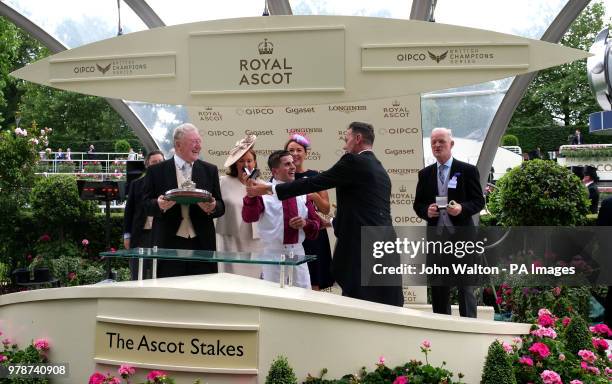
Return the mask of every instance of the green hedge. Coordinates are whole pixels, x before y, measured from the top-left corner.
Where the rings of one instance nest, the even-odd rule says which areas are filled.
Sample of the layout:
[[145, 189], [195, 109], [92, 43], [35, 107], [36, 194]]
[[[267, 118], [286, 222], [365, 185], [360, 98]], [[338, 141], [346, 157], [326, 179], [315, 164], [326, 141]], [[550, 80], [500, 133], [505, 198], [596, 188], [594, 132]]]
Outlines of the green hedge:
[[539, 147], [543, 153], [550, 151], [554, 151], [558, 150], [560, 146], [568, 144], [568, 136], [574, 134], [576, 129], [580, 129], [584, 138], [586, 144], [612, 144], [612, 135], [593, 135], [588, 133], [588, 126], [570, 126], [566, 127], [560, 126], [551, 126], [549, 127], [513, 127], [506, 130], [506, 135], [515, 135], [518, 139], [521, 147], [524, 152], [529, 152], [534, 150]]
[[[34, 246], [37, 244], [39, 238], [44, 234], [48, 234], [47, 227], [30, 212], [26, 212], [21, 218], [19, 223], [12, 233], [17, 244], [16, 251], [12, 254], [6, 254], [0, 255], [0, 262], [5, 263], [13, 268], [24, 265], [28, 254], [32, 254]], [[88, 251], [89, 256], [94, 258], [106, 249], [105, 229], [106, 225], [106, 216], [102, 214], [97, 214], [90, 220], [84, 221], [80, 221], [73, 225], [66, 227], [64, 234], [65, 241], [75, 243], [80, 245], [82, 240], [85, 239], [89, 240]], [[113, 213], [111, 216], [111, 247], [118, 249], [122, 247], [123, 219], [123, 213]], [[125, 263], [120, 262], [121, 266]], [[52, 236], [52, 240], [56, 240]]]

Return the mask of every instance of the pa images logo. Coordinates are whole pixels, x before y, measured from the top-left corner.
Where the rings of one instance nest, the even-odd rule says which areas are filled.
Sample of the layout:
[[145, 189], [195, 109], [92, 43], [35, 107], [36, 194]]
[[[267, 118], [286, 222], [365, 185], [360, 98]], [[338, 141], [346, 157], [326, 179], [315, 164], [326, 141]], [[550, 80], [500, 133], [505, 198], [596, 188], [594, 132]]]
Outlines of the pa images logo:
[[446, 58], [448, 54], [448, 50], [443, 53], [439, 55], [435, 55], [435, 54], [428, 50], [429, 57], [437, 63], [439, 63]]
[[96, 67], [103, 75], [110, 70], [112, 63], [109, 63], [107, 66], [103, 67], [100, 65], [96, 63]]

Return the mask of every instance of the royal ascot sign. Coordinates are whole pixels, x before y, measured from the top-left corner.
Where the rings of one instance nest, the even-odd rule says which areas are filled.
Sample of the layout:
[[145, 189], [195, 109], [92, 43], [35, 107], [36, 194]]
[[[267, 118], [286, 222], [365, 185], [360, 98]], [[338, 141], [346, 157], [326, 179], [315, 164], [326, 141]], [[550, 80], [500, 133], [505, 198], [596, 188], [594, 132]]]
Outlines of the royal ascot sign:
[[[276, 31], [270, 30], [265, 31], [195, 32], [190, 34], [189, 42], [190, 60], [191, 94], [240, 93], [259, 92], [338, 92], [344, 90], [344, 45], [345, 33], [343, 27], [304, 29], [300, 28]], [[225, 72], [225, 76], [219, 76], [219, 72]], [[223, 54], [210, 54], [214, 52]]]
[[[363, 100], [395, 98], [504, 78], [542, 69], [588, 57], [587, 52], [522, 37], [458, 26], [408, 20], [342, 16], [297, 16], [293, 15], [217, 20], [171, 26], [132, 33], [68, 50], [31, 64], [12, 73], [15, 77], [66, 90], [105, 97], [154, 103], [217, 107], [306, 106], [327, 105], [331, 113], [352, 114], [365, 112]], [[387, 114], [390, 118], [406, 118], [400, 106], [391, 105]], [[311, 111], [297, 109], [287, 113], [297, 115]]]
[[258, 335], [256, 327], [240, 329], [222, 329], [222, 327], [200, 328], [196, 327], [182, 328], [179, 324], [175, 326], [161, 325], [131, 324], [97, 319], [95, 340], [95, 361], [102, 363], [122, 362], [143, 367], [164, 367], [179, 370], [186, 368], [193, 371], [228, 373], [257, 373], [257, 361]]

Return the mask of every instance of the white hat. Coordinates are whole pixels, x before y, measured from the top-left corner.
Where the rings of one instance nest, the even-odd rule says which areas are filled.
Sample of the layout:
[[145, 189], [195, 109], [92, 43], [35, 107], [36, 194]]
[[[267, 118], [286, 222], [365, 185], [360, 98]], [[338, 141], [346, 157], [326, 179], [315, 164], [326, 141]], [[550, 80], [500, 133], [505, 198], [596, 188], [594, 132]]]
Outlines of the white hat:
[[236, 143], [234, 148], [230, 149], [229, 156], [225, 162], [223, 167], [229, 167], [240, 159], [248, 150], [252, 148], [255, 143], [256, 139], [256, 135], [247, 135], [246, 137]]

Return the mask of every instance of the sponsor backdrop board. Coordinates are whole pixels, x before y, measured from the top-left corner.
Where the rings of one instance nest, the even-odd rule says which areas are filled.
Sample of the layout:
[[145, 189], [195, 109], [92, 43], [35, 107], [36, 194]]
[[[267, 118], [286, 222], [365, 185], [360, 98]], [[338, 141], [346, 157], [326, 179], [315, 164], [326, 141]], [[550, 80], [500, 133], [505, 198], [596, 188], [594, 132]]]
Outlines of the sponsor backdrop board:
[[[416, 217], [412, 207], [418, 172], [423, 166], [422, 135], [420, 125], [420, 100], [417, 95], [390, 99], [370, 100], [356, 103], [298, 106], [258, 107], [189, 107], [190, 120], [199, 128], [203, 139], [203, 159], [218, 166], [220, 175], [225, 174], [224, 163], [235, 143], [250, 133], [257, 136], [256, 149], [258, 166], [262, 172], [262, 178], [267, 181], [271, 176], [267, 163], [268, 154], [283, 147], [293, 133], [303, 134], [311, 141], [312, 148], [306, 161], [307, 168], [322, 171], [328, 169], [343, 155], [344, 133], [351, 121], [361, 121], [371, 123], [375, 129], [374, 151], [388, 173], [393, 184], [392, 201], [393, 221], [395, 225], [422, 225], [421, 220]], [[335, 200], [334, 191], [329, 191], [333, 204]]]
[[[189, 107], [190, 120], [198, 127], [203, 139], [203, 159], [218, 166], [220, 175], [225, 174], [224, 163], [235, 143], [249, 133], [257, 136], [256, 149], [258, 166], [262, 172], [262, 179], [269, 180], [271, 176], [267, 163], [269, 153], [282, 148], [293, 133], [303, 134], [311, 141], [312, 147], [306, 162], [307, 168], [322, 171], [328, 169], [343, 155], [344, 133], [351, 121], [361, 121], [371, 123], [375, 129], [374, 151], [388, 173], [392, 181], [391, 212], [394, 225], [409, 226], [425, 224], [412, 209], [418, 174], [423, 165], [423, 154], [419, 95], [373, 100], [343, 104], [304, 105], [259, 107]], [[426, 289], [422, 287], [407, 287], [407, 295], [412, 303], [426, 303]], [[329, 190], [330, 200], [335, 204], [335, 190]]]

